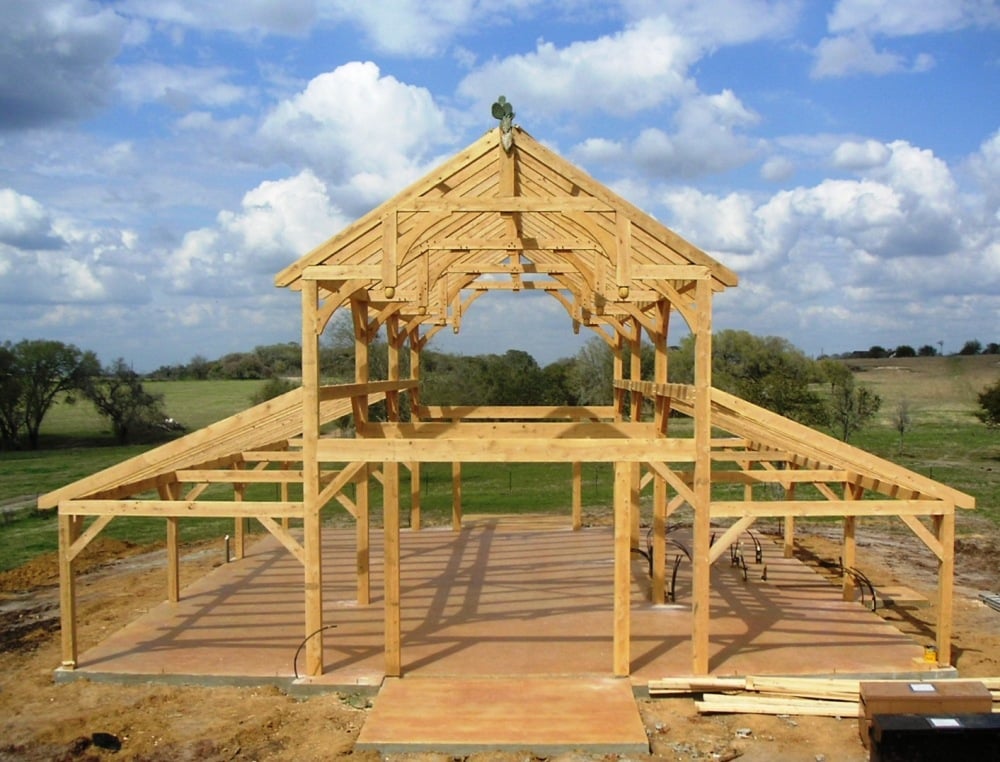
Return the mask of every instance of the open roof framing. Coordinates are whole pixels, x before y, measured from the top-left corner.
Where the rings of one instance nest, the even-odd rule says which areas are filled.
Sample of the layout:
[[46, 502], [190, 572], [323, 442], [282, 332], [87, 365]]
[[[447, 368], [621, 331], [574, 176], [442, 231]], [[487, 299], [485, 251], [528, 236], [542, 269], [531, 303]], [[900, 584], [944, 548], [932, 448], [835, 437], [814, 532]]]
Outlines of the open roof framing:
[[[314, 676], [323, 670], [322, 617], [321, 510], [339, 505], [357, 520], [357, 601], [369, 605], [369, 479], [383, 483], [386, 675], [404, 671], [400, 638], [400, 463], [411, 471], [410, 525], [419, 528], [421, 462], [452, 462], [455, 481], [453, 523], [461, 527], [460, 466], [462, 462], [572, 462], [574, 527], [580, 524], [580, 463], [614, 463], [615, 565], [612, 674], [629, 674], [630, 552], [639, 539], [639, 494], [653, 482], [653, 598], [664, 600], [666, 517], [683, 506], [693, 511], [692, 673], [709, 672], [709, 567], [755, 519], [784, 517], [786, 552], [790, 554], [796, 516], [843, 517], [843, 564], [854, 566], [856, 520], [866, 516], [898, 516], [939, 560], [937, 658], [949, 664], [955, 508], [974, 508], [972, 497], [711, 387], [712, 295], [738, 283], [732, 271], [507, 122], [279, 273], [275, 284], [302, 292], [303, 387], [43, 496], [38, 505], [59, 510], [63, 666], [72, 669], [76, 662], [74, 559], [115, 515], [162, 516], [167, 524], [169, 598], [178, 598], [177, 521], [188, 516], [235, 516], [239, 555], [245, 519], [256, 518], [304, 565], [306, 673]], [[542, 291], [562, 303], [573, 329], [589, 328], [610, 345], [614, 354], [613, 405], [596, 407], [433, 407], [420, 403], [420, 352], [442, 327], [460, 330], [463, 316], [481, 295], [499, 291]], [[320, 336], [335, 312], [349, 309], [355, 334], [356, 375], [353, 384], [322, 386], [318, 360]], [[672, 312], [685, 321], [695, 338], [694, 384], [668, 381], [667, 338]], [[369, 378], [369, 347], [382, 328], [388, 336], [388, 378]], [[355, 438], [323, 438], [322, 425], [352, 414]], [[246, 501], [245, 485], [256, 481], [279, 485], [275, 500]], [[671, 410], [693, 418], [693, 435], [670, 436]], [[654, 348], [653, 381], [643, 381], [639, 347], [647, 339]], [[208, 484], [231, 484], [233, 500], [200, 499]], [[743, 483], [743, 500], [717, 499], [713, 485]], [[389, 422], [369, 422], [369, 405], [385, 399]], [[800, 484], [813, 484], [821, 499], [795, 499]], [[402, 421], [400, 395], [409, 395], [411, 419]], [[409, 376], [401, 378], [403, 351], [409, 351]], [[853, 596], [852, 580], [845, 576], [844, 598]], [[292, 484], [301, 486], [301, 498], [289, 499]], [[96, 517], [85, 531], [84, 517]]]

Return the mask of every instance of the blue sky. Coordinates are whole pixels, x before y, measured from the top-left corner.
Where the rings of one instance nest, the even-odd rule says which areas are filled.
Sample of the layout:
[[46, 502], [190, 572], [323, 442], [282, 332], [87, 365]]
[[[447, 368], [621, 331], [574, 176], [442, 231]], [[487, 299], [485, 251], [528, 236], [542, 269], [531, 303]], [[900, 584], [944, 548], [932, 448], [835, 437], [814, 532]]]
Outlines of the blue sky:
[[[737, 272], [742, 282], [716, 301], [715, 326], [782, 336], [812, 355], [869, 347], [932, 344], [954, 352], [967, 340], [1000, 341], [1000, 7], [995, 0], [773, 0], [292, 0], [221, 3], [210, 0], [5, 0], [0, 44], [0, 341], [50, 337], [96, 351], [106, 364], [121, 356], [141, 370], [299, 338], [299, 300], [272, 284], [276, 272], [495, 126], [488, 107], [502, 93], [513, 103], [520, 126]], [[475, 303], [458, 335], [439, 335], [432, 347], [470, 354], [524, 348], [543, 363], [574, 354], [587, 336], [577, 336], [555, 300], [525, 297], [514, 311], [492, 295]]]

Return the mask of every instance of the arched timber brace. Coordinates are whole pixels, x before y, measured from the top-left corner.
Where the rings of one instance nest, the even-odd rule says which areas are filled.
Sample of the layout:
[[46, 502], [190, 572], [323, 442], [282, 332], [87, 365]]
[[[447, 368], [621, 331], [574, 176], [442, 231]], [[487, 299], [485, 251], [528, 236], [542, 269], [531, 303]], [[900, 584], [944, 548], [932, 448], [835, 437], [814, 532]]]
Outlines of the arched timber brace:
[[[177, 599], [177, 522], [190, 515], [259, 520], [303, 566], [305, 674], [318, 675], [324, 670], [322, 511], [344, 509], [356, 521], [358, 605], [370, 605], [369, 479], [383, 483], [385, 673], [403, 675], [400, 463], [410, 472], [410, 528], [419, 530], [422, 463], [452, 464], [454, 528], [461, 522], [460, 474], [463, 463], [564, 462], [572, 476], [572, 523], [580, 528], [582, 464], [607, 463], [614, 471], [613, 608], [607, 624], [613, 647], [608, 670], [617, 676], [630, 674], [631, 549], [639, 543], [640, 509], [651, 499], [653, 600], [665, 600], [666, 521], [681, 511], [693, 521], [691, 672], [711, 672], [710, 569], [730, 541], [762, 516], [785, 519], [787, 552], [792, 553], [796, 517], [834, 516], [844, 519], [844, 558], [854, 555], [856, 531], [866, 516], [898, 515], [937, 559], [939, 571], [937, 641], [940, 660], [949, 660], [955, 511], [975, 507], [971, 497], [711, 387], [713, 293], [738, 285], [733, 272], [517, 128], [504, 107], [505, 128], [495, 129], [277, 274], [276, 286], [301, 291], [302, 387], [38, 498], [40, 509], [58, 508], [63, 664], [72, 669], [77, 663], [74, 560], [116, 515], [158, 516], [167, 520], [168, 598]], [[460, 330], [465, 314], [485, 295], [512, 302], [523, 292], [545, 293], [564, 307], [568, 331], [587, 327], [613, 350], [613, 378], [609, 405], [508, 407], [426, 405], [420, 395], [421, 353], [440, 329]], [[319, 346], [324, 328], [338, 309], [351, 310], [356, 368], [351, 383], [322, 385]], [[686, 385], [670, 380], [667, 349], [671, 313], [676, 313], [695, 337], [694, 381]], [[372, 345], [383, 326], [388, 340], [387, 378], [372, 378]], [[320, 436], [323, 425], [353, 416], [355, 437]], [[275, 498], [248, 500], [242, 485], [272, 482]], [[233, 487], [233, 500], [204, 500], [207, 485], [223, 482]], [[642, 334], [653, 344], [652, 381], [643, 381]], [[671, 412], [693, 419], [691, 436], [670, 425]], [[386, 402], [386, 421], [370, 421], [371, 404]], [[742, 483], [742, 500], [716, 489]], [[302, 520], [301, 541], [288, 528], [290, 519]], [[302, 501], [290, 500], [289, 486], [301, 485]]]

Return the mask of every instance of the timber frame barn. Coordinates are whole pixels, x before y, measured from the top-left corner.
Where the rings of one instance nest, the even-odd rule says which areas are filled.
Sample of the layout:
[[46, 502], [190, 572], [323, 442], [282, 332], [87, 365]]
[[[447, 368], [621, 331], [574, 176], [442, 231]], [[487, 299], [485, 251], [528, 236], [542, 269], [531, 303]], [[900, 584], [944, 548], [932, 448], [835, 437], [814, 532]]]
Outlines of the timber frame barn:
[[[938, 618], [936, 638], [939, 663], [950, 664], [955, 510], [975, 508], [972, 497], [711, 387], [713, 294], [738, 284], [730, 270], [506, 121], [461, 152], [276, 275], [276, 286], [301, 291], [302, 387], [40, 497], [40, 508], [58, 508], [63, 669], [73, 669], [77, 661], [74, 558], [117, 516], [157, 516], [166, 520], [168, 599], [178, 601], [178, 520], [183, 517], [235, 517], [237, 557], [241, 557], [246, 519], [257, 519], [303, 565], [305, 674], [323, 674], [323, 638], [309, 637], [323, 629], [321, 514], [342, 506], [356, 519], [357, 603], [369, 605], [369, 479], [378, 478], [383, 491], [385, 675], [403, 673], [400, 625], [400, 466], [410, 470], [410, 528], [420, 527], [420, 464], [451, 462], [454, 481], [453, 528], [461, 528], [460, 477], [463, 462], [564, 462], [573, 464], [572, 509], [574, 529], [581, 524], [581, 463], [614, 463], [614, 570], [612, 674], [630, 674], [630, 550], [639, 545], [640, 492], [652, 482], [652, 597], [664, 601], [666, 518], [684, 506], [693, 513], [691, 673], [709, 673], [709, 568], [751, 524], [763, 517], [783, 517], [785, 553], [791, 555], [795, 517], [842, 517], [844, 567], [854, 566], [856, 520], [866, 516], [897, 516], [938, 560]], [[611, 346], [614, 358], [613, 405], [592, 407], [432, 407], [420, 401], [421, 350], [444, 327], [459, 331], [463, 316], [481, 295], [496, 291], [541, 291], [562, 303], [573, 329], [589, 328]], [[331, 386], [320, 383], [319, 340], [334, 313], [343, 309], [351, 312], [356, 354], [356, 382]], [[668, 326], [674, 313], [687, 324], [695, 340], [694, 382], [672, 384], [668, 375]], [[369, 348], [382, 329], [387, 337], [387, 379], [369, 377]], [[354, 438], [322, 437], [323, 425], [353, 414]], [[655, 353], [654, 381], [642, 381], [640, 347], [648, 339]], [[275, 500], [245, 500], [246, 484], [277, 484]], [[670, 436], [671, 410], [693, 418], [693, 433]], [[231, 484], [232, 500], [199, 499], [209, 484]], [[743, 500], [720, 499], [713, 486], [743, 484]], [[384, 399], [388, 422], [370, 421], [369, 406]], [[845, 574], [844, 599], [854, 597], [853, 581]], [[403, 396], [408, 394], [409, 421], [400, 414]], [[301, 499], [289, 499], [292, 484], [301, 484]], [[403, 352], [408, 352], [409, 373], [401, 378]]]

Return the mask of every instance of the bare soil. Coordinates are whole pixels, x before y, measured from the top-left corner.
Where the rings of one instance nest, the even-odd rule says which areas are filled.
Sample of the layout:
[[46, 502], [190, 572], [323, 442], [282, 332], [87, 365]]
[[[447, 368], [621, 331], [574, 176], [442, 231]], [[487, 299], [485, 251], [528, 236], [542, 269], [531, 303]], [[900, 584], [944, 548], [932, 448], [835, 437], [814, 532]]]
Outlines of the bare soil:
[[[80, 681], [55, 685], [52, 670], [60, 663], [56, 559], [47, 557], [0, 575], [0, 760], [326, 760], [345, 757], [378, 762], [380, 754], [353, 750], [370, 704], [363, 696], [328, 694], [297, 701], [274, 688], [194, 687], [156, 684], [122, 685]], [[699, 716], [690, 697], [639, 701], [651, 748], [650, 759], [839, 762], [868, 759], [858, 737], [856, 719], [747, 715]], [[85, 649], [164, 599], [163, 551], [98, 540], [80, 559], [88, 570], [79, 583], [80, 647]], [[1000, 591], [1000, 538], [992, 525], [963, 519], [963, 533], [957, 544], [953, 662], [962, 676], [1000, 676], [1000, 614], [978, 601], [979, 591]], [[936, 613], [933, 603], [937, 564], [910, 533], [885, 524], [859, 532], [858, 565], [876, 585], [903, 584], [924, 594], [933, 602], [922, 608], [886, 609], [882, 615], [920, 642], [932, 642]], [[838, 530], [831, 524], [800, 529], [797, 548], [803, 558], [826, 570], [839, 556]], [[185, 585], [221, 562], [221, 550], [207, 545], [188, 549], [182, 569]], [[529, 754], [483, 753], [469, 759], [498, 762], [533, 759]], [[444, 754], [393, 755], [402, 762], [435, 762], [452, 759]], [[583, 754], [564, 754], [562, 760], [607, 759]]]

